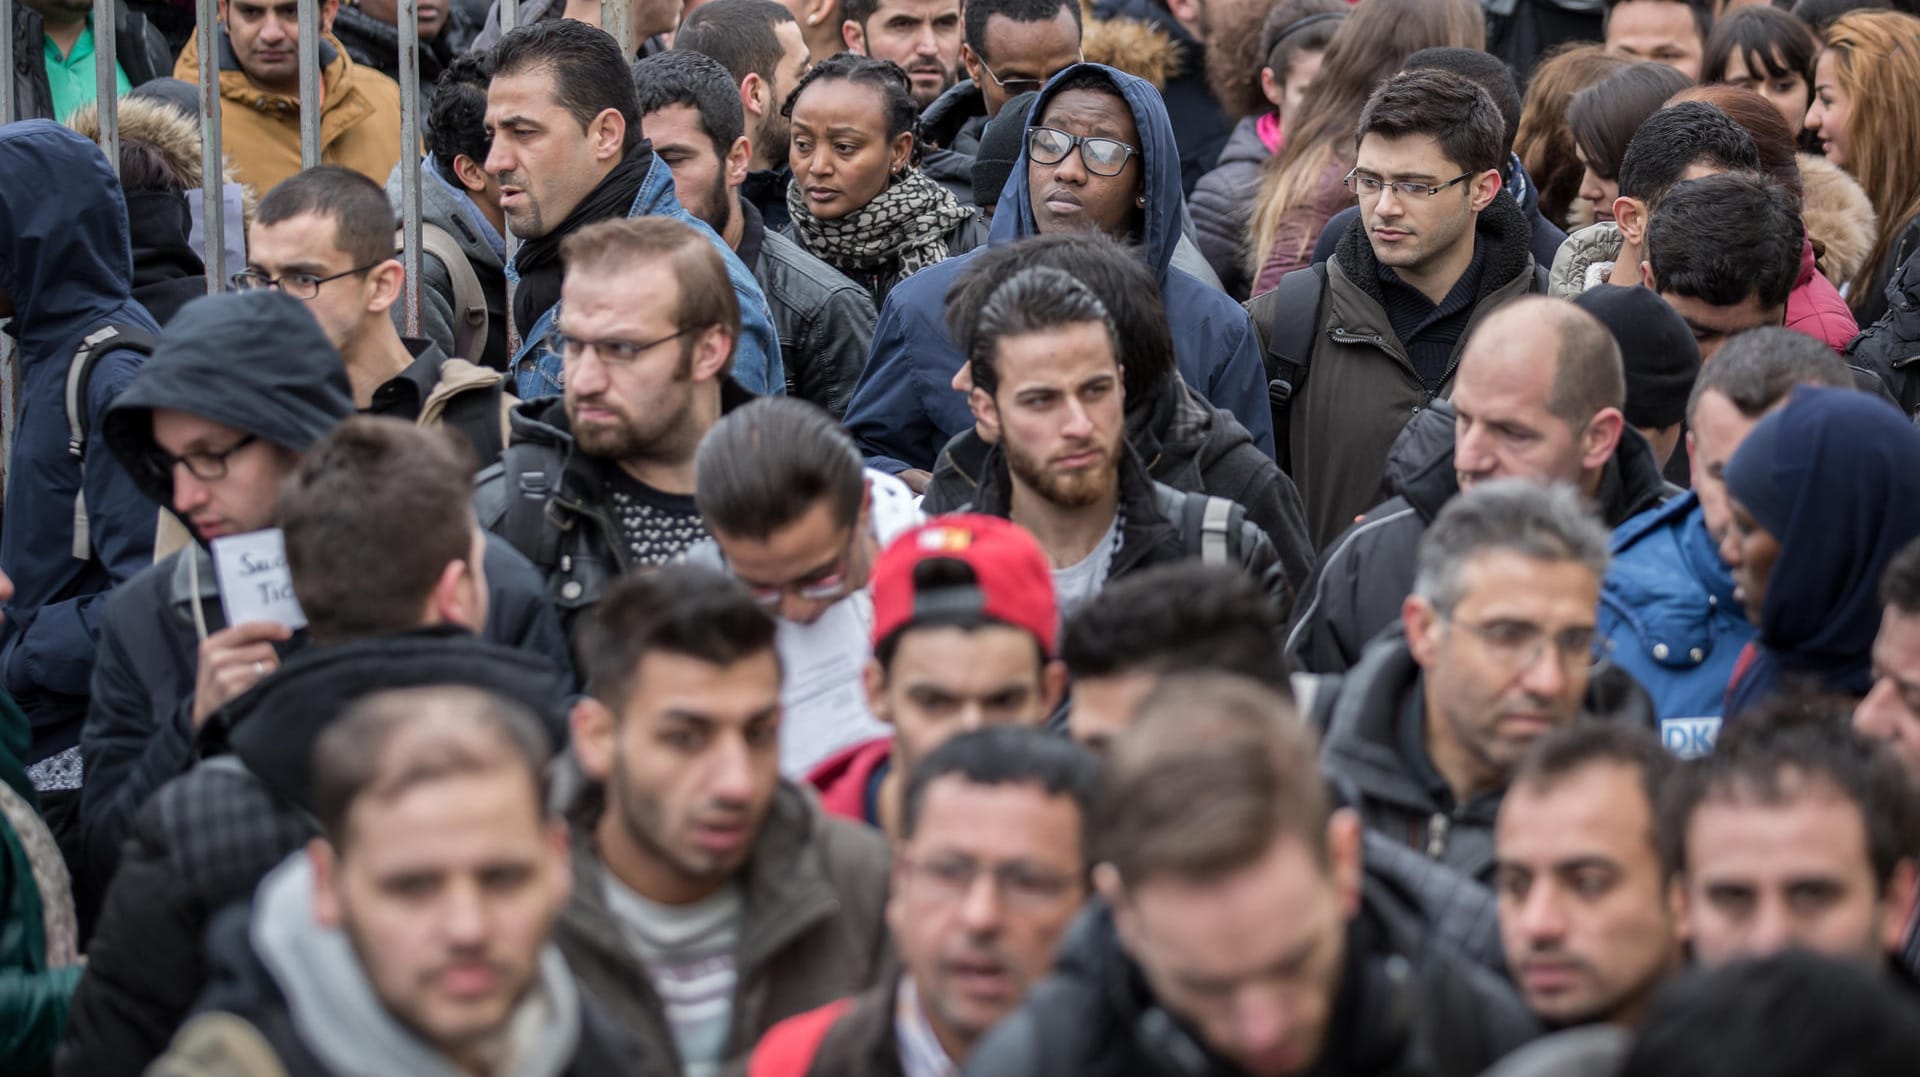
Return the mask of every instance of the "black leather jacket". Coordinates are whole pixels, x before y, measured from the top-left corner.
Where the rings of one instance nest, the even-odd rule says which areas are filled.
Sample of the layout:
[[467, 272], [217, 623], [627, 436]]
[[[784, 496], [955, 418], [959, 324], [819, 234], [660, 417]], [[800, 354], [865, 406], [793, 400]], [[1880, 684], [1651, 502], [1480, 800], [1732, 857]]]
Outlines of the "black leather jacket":
[[842, 417], [864, 367], [878, 314], [865, 289], [785, 236], [766, 228], [760, 210], [743, 199], [739, 207], [746, 223], [737, 253], [758, 281], [770, 307], [786, 371], [788, 393], [823, 407], [837, 419]]

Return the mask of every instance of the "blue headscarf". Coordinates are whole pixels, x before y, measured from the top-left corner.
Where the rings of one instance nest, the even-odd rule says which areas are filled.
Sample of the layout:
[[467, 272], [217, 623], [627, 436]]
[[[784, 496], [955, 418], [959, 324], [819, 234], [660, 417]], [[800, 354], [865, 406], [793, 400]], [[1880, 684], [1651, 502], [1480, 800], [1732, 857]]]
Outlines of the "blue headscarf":
[[1778, 692], [1784, 680], [1859, 698], [1871, 687], [1870, 651], [1880, 622], [1879, 583], [1889, 561], [1920, 533], [1920, 432], [1882, 399], [1852, 390], [1807, 386], [1796, 389], [1785, 407], [1761, 420], [1726, 465], [1728, 493], [1780, 544], [1760, 613], [1757, 659], [1729, 692], [1729, 716]]

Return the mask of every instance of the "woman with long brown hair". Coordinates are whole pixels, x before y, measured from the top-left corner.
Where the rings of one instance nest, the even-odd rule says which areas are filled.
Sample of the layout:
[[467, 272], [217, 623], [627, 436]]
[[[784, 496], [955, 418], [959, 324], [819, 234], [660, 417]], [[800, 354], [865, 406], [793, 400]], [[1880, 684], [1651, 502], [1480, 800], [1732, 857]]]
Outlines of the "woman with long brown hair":
[[1862, 327], [1877, 321], [1888, 310], [1885, 288], [1900, 266], [1920, 247], [1920, 71], [1920, 18], [1889, 11], [1853, 11], [1828, 25], [1822, 36], [1824, 46], [1815, 66], [1815, 99], [1806, 116], [1806, 126], [1819, 136], [1826, 158], [1850, 172], [1865, 190], [1878, 215], [1878, 235], [1867, 260], [1843, 289]]
[[1365, 103], [1380, 83], [1398, 71], [1408, 57], [1423, 48], [1443, 46], [1485, 49], [1484, 15], [1478, 0], [1368, 0], [1356, 7], [1330, 42], [1319, 73], [1300, 103], [1298, 127], [1288, 131], [1284, 149], [1262, 166], [1262, 185], [1254, 210], [1247, 266], [1256, 271], [1255, 294], [1272, 288], [1285, 273], [1309, 264], [1314, 244], [1328, 219], [1354, 200], [1342, 183], [1354, 160], [1354, 132]]
[[1581, 227], [1594, 222], [1589, 214], [1576, 221], [1569, 219], [1578, 199], [1584, 174], [1566, 113], [1575, 94], [1633, 63], [1625, 57], [1609, 54], [1599, 44], [1578, 44], [1553, 53], [1537, 67], [1527, 86], [1513, 150], [1540, 191], [1539, 212], [1555, 225]]

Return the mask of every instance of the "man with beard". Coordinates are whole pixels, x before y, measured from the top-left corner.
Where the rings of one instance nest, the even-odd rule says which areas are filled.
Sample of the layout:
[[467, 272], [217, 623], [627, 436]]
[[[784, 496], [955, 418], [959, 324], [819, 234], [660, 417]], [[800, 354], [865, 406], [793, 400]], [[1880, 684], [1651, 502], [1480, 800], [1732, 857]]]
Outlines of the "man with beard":
[[909, 75], [914, 100], [924, 110], [958, 80], [962, 35], [960, 0], [847, 0], [842, 27], [846, 50], [899, 65]]
[[702, 234], [674, 219], [643, 217], [602, 221], [568, 237], [559, 252], [567, 267], [557, 338], [566, 375], [564, 397], [522, 403], [511, 414], [512, 438], [499, 463], [479, 473], [475, 498], [482, 526], [511, 542], [541, 570], [570, 634], [578, 613], [596, 602], [613, 578], [638, 568], [667, 564], [707, 535], [694, 499], [694, 452], [724, 409], [748, 399], [731, 377], [741, 316], [719, 255]]
[[749, 266], [769, 300], [785, 366], [788, 391], [840, 418], [864, 366], [877, 314], [865, 290], [786, 236], [768, 227], [758, 207], [740, 197], [753, 149], [743, 131], [744, 113], [731, 77], [720, 63], [695, 51], [677, 49], [640, 61], [634, 68], [643, 126], [656, 154], [671, 168], [679, 202], [723, 238]]
[[572, 712], [572, 748], [589, 783], [572, 802], [574, 894], [557, 927], [558, 942], [575, 974], [643, 1044], [643, 1073], [708, 1077], [738, 1063], [773, 1024], [872, 986], [886, 965], [888, 860], [884, 839], [861, 825], [827, 817], [812, 797], [778, 777], [782, 668], [775, 649], [775, 623], [743, 585], [710, 569], [681, 565], [621, 580], [593, 615], [579, 641], [590, 693]]
[[658, 217], [686, 223], [721, 255], [724, 273], [720, 285], [738, 312], [736, 379], [751, 392], [779, 394], [785, 389], [778, 347], [764, 295], [743, 262], [702, 222], [685, 211], [674, 197], [672, 175], [643, 138], [629, 61], [606, 32], [560, 17], [514, 30], [503, 37], [494, 52], [494, 74], [488, 88], [486, 127], [491, 139], [484, 170], [499, 183], [500, 205], [508, 229], [522, 241], [507, 270], [512, 296], [512, 318], [523, 343], [511, 362], [518, 398], [529, 401], [561, 394], [565, 364], [556, 336], [565, 239], [591, 224], [608, 219]]
[[[1086, 901], [1088, 864], [1085, 840], [1099, 778], [1099, 763], [1083, 748], [1039, 730], [1002, 728], [964, 733], [947, 742], [916, 767], [905, 794], [901, 840], [887, 916], [905, 973], [868, 991], [784, 1022], [768, 1033], [752, 1056], [751, 1077], [838, 1077], [889, 1072], [902, 1074], [949, 1073], [965, 1062], [975, 1043], [1013, 1010], [1052, 966], [1058, 945]], [[978, 882], [984, 876], [991, 881], [983, 901]]]
[[153, 1073], [265, 1073], [255, 1049], [302, 1073], [417, 1073], [443, 1071], [562, 1074], [583, 1077], [630, 1072], [632, 1044], [577, 987], [549, 934], [569, 891], [564, 827], [544, 810], [542, 772], [552, 752], [537, 719], [526, 707], [478, 689], [434, 686], [382, 692], [360, 702], [321, 735], [313, 748], [314, 810], [324, 831], [265, 878], [250, 909], [228, 913], [213, 925], [207, 949], [220, 975]]
[[[743, 199], [761, 211], [768, 231], [784, 231], [791, 219], [784, 197], [791, 175], [788, 157], [790, 122], [781, 109], [816, 55], [822, 58], [841, 50], [838, 17], [834, 15], [830, 43], [814, 46], [792, 10], [772, 0], [708, 0], [689, 14], [675, 35], [675, 47], [707, 55], [723, 65], [736, 85], [746, 119], [745, 132], [750, 145], [749, 170], [740, 188]], [[838, 0], [824, 0], [831, 12]]]
[[1277, 608], [1284, 608], [1289, 596], [1277, 555], [1267, 536], [1246, 519], [1245, 509], [1225, 499], [1178, 491], [1152, 479], [1125, 439], [1123, 373], [1114, 318], [1094, 292], [1064, 270], [1031, 266], [1013, 274], [986, 298], [969, 345], [970, 405], [982, 435], [995, 442], [967, 511], [1010, 519], [1033, 533], [1048, 556], [1062, 617], [1068, 616], [1110, 581], [1152, 564], [1191, 558], [1236, 565], [1261, 582]]

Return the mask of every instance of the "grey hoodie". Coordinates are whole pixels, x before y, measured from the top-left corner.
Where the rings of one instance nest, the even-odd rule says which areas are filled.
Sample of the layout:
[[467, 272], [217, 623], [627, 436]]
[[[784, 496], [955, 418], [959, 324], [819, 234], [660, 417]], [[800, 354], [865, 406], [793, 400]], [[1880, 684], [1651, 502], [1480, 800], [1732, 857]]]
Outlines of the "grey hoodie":
[[[300, 1040], [332, 1073], [345, 1077], [383, 1077], [397, 1073], [416, 1077], [463, 1077], [463, 1072], [391, 1015], [374, 992], [344, 931], [317, 926], [312, 903], [314, 884], [311, 864], [304, 851], [295, 853], [263, 880], [256, 894], [248, 940], [285, 997], [290, 1021]], [[537, 981], [510, 1019], [510, 1052], [498, 1070], [519, 1077], [558, 1077], [568, 1068], [580, 1043], [582, 1018], [579, 992], [559, 950], [550, 943], [542, 950]]]

